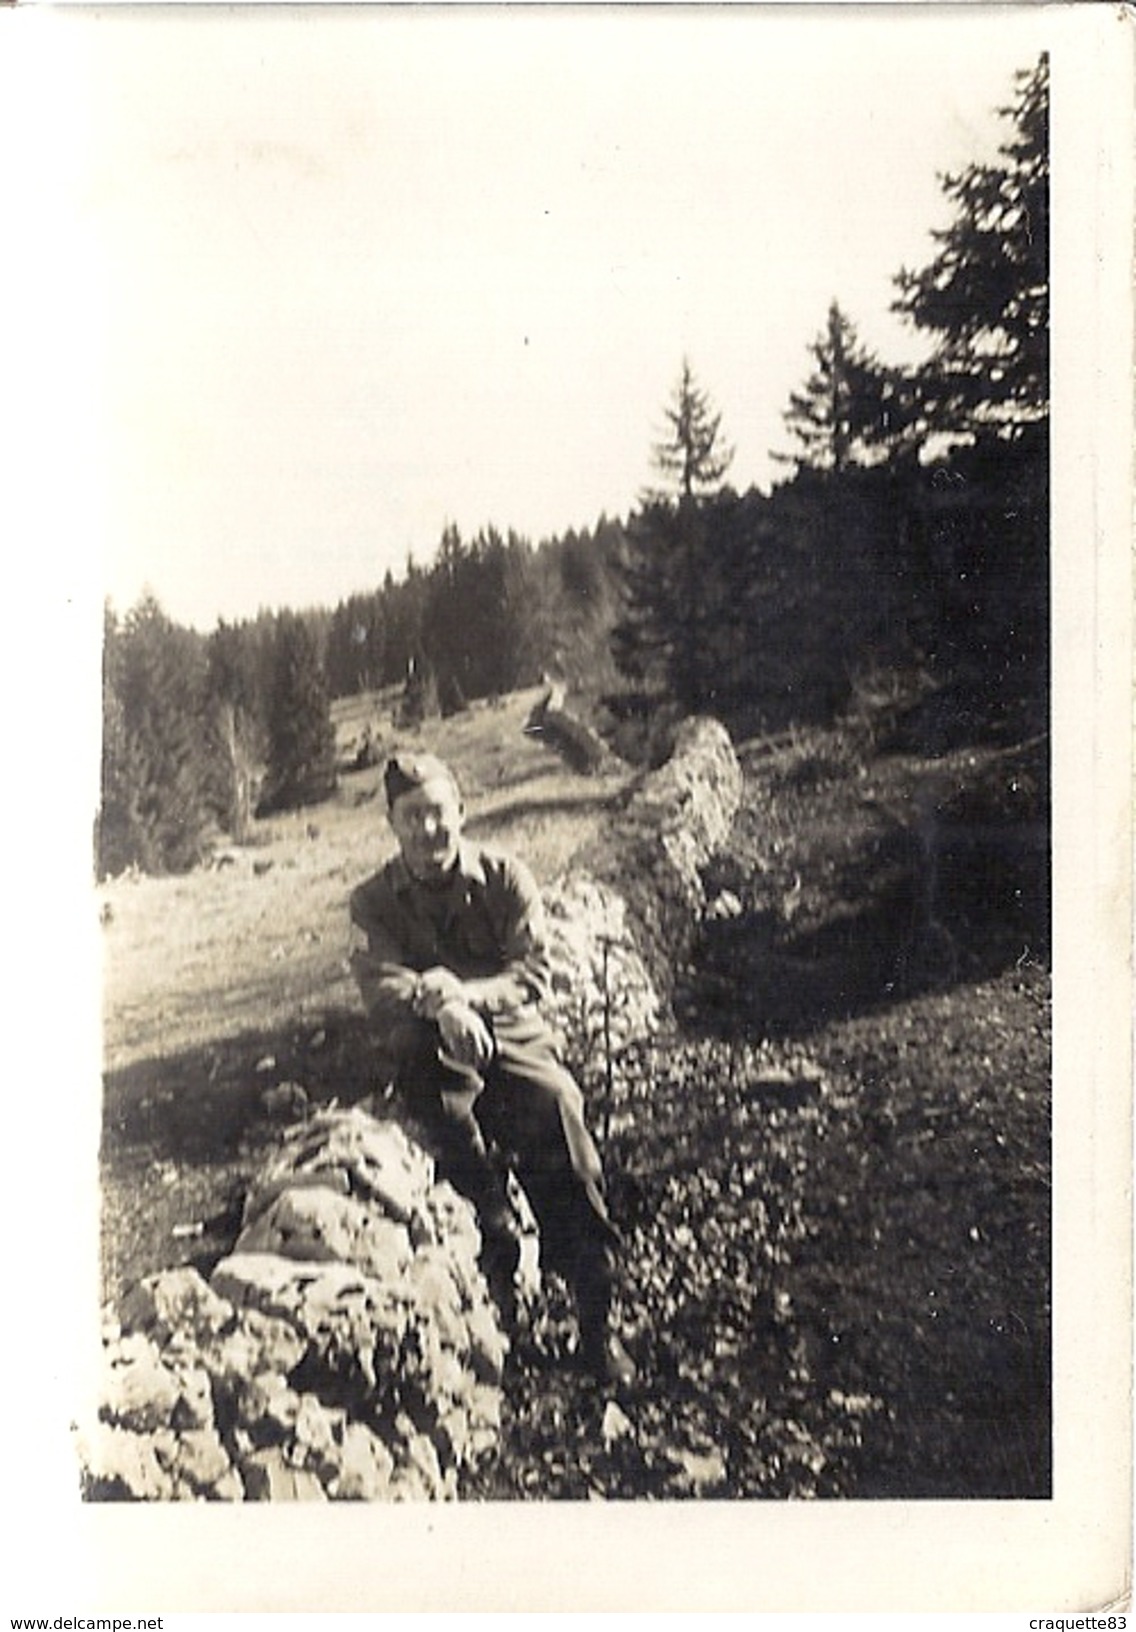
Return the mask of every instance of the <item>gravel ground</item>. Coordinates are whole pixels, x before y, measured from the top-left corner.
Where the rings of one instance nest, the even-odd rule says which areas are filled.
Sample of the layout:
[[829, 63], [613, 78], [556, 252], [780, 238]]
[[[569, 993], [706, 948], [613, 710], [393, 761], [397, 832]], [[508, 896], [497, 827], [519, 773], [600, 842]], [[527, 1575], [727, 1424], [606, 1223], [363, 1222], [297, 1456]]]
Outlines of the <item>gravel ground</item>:
[[[971, 752], [953, 761], [859, 761], [833, 739], [793, 744], [790, 759], [749, 758], [745, 801], [710, 890], [733, 884], [737, 914], [709, 927], [699, 959], [687, 975], [682, 1029], [619, 1071], [607, 1153], [615, 1211], [627, 1229], [622, 1329], [639, 1366], [638, 1383], [615, 1401], [570, 1371], [571, 1324], [561, 1299], [521, 1339], [512, 1373], [508, 1441], [481, 1494], [579, 1497], [1046, 1497], [1050, 1487], [1050, 987], [1037, 855], [983, 858], [997, 889], [963, 869], [956, 887], [898, 892], [926, 904], [932, 933], [892, 980], [882, 948], [894, 909], [896, 861], [912, 856], [902, 816], [999, 779], [998, 762]], [[801, 950], [800, 924], [807, 923], [814, 963], [769, 953], [770, 942]], [[776, 1000], [764, 1010], [753, 994], [759, 974]], [[817, 966], [838, 968], [839, 982], [814, 978]], [[870, 943], [857, 971], [857, 935]]]

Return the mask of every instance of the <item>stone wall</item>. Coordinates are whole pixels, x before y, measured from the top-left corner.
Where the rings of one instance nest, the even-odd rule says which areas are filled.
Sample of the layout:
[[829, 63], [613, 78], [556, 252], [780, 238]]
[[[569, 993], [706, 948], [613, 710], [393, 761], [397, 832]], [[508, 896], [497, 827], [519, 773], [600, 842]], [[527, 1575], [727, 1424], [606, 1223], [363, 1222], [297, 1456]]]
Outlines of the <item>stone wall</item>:
[[[191, 1268], [159, 1272], [130, 1291], [107, 1331], [100, 1420], [80, 1446], [87, 1494], [99, 1498], [251, 1500], [438, 1499], [457, 1495], [462, 1474], [497, 1446], [506, 1340], [477, 1261], [479, 1234], [470, 1206], [435, 1175], [432, 1159], [393, 1122], [332, 1107], [293, 1129], [247, 1195], [240, 1237], [207, 1282]], [[678, 965], [706, 909], [698, 870], [726, 838], [740, 797], [741, 777], [726, 733], [715, 721], [699, 720], [682, 727], [671, 762], [641, 779], [605, 831], [546, 892], [553, 973], [552, 1014], [564, 1033], [568, 1056], [587, 1082], [601, 1076], [604, 1063], [664, 1023]]]
[[713, 719], [694, 719], [680, 727], [672, 757], [663, 767], [640, 778], [598, 837], [575, 856], [567, 871], [545, 891], [553, 972], [551, 1014], [565, 1037], [566, 1053], [588, 1086], [595, 1086], [631, 1044], [651, 1035], [668, 1020], [675, 979], [707, 909], [700, 870], [726, 840], [741, 797], [741, 773], [726, 730]]
[[456, 1495], [459, 1474], [496, 1446], [500, 1417], [500, 1382], [507, 1344], [477, 1261], [480, 1240], [470, 1207], [448, 1184], [436, 1182], [433, 1161], [392, 1122], [378, 1122], [361, 1110], [329, 1109], [293, 1131], [250, 1189], [236, 1246], [206, 1280], [189, 1268], [157, 1273], [131, 1289], [107, 1335], [100, 1424], [82, 1447], [89, 1495], [127, 1499], [341, 1500], [442, 1498]]

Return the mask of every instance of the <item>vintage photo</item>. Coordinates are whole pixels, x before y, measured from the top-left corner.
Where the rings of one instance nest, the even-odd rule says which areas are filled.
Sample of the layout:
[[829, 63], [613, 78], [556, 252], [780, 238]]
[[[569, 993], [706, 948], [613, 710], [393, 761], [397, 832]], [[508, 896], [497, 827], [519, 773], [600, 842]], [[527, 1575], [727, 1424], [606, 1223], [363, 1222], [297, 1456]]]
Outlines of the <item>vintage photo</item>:
[[72, 18], [89, 97], [82, 193], [100, 321], [101, 741], [94, 841], [102, 1016], [96, 1398], [73, 1438], [84, 1505], [349, 1504], [448, 1511], [638, 1504], [741, 1521], [808, 1506], [955, 1503], [1040, 1523], [1057, 1498], [1054, 1311], [1055, 600], [1051, 201], [1062, 35], [1038, 8], [896, 11], [884, 24], [854, 9], [157, 9]]

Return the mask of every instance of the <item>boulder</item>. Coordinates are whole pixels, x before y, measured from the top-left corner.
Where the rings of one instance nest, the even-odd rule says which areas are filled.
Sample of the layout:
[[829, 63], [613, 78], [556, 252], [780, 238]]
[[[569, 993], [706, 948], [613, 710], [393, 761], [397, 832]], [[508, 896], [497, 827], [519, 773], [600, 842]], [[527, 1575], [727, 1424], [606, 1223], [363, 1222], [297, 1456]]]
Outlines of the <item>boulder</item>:
[[244, 1464], [244, 1488], [250, 1501], [327, 1501], [327, 1496], [318, 1478], [311, 1470], [291, 1464], [280, 1447], [274, 1446], [253, 1453]]
[[176, 1482], [159, 1461], [152, 1436], [103, 1422], [79, 1443], [85, 1493], [97, 1499], [148, 1501], [172, 1500], [176, 1493]]
[[111, 1352], [101, 1399], [101, 1413], [107, 1420], [139, 1433], [150, 1432], [169, 1425], [182, 1394], [181, 1384], [176, 1373], [165, 1364], [157, 1347], [144, 1335], [137, 1334], [121, 1339]]
[[285, 1189], [298, 1189], [310, 1184], [375, 1202], [381, 1213], [399, 1222], [408, 1223], [416, 1204], [434, 1184], [433, 1158], [412, 1142], [394, 1121], [379, 1121], [360, 1110], [331, 1109], [320, 1112], [286, 1140], [278, 1155], [255, 1180], [245, 1201], [244, 1224], [252, 1224]]
[[363, 1423], [352, 1421], [344, 1429], [338, 1468], [327, 1485], [328, 1495], [335, 1500], [364, 1501], [388, 1499], [394, 1494], [394, 1459], [382, 1439]]
[[188, 1266], [147, 1276], [127, 1292], [118, 1311], [119, 1323], [124, 1331], [143, 1333], [157, 1344], [165, 1344], [174, 1332], [190, 1328], [198, 1337], [218, 1333], [232, 1318], [232, 1309], [214, 1293], [197, 1271]]
[[215, 1499], [233, 1499], [230, 1491], [239, 1496], [242, 1488], [239, 1476], [232, 1467], [218, 1433], [212, 1427], [187, 1430], [177, 1436], [177, 1447], [174, 1469], [177, 1476], [203, 1495]]
[[253, 1224], [242, 1231], [234, 1250], [239, 1253], [266, 1252], [298, 1260], [350, 1262], [385, 1281], [397, 1281], [412, 1261], [411, 1241], [406, 1225], [389, 1218], [375, 1207], [323, 1188], [283, 1190]]

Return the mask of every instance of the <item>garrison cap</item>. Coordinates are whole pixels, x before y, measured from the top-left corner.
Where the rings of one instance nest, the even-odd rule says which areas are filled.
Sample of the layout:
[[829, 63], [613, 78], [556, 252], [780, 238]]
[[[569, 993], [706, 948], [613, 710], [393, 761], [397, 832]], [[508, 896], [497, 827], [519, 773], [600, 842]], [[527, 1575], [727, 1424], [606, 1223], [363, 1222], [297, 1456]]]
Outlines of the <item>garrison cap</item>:
[[396, 754], [389, 759], [382, 775], [388, 809], [392, 808], [400, 796], [431, 781], [441, 779], [448, 780], [460, 800], [461, 795], [457, 780], [450, 768], [437, 756], [426, 753], [422, 754]]

